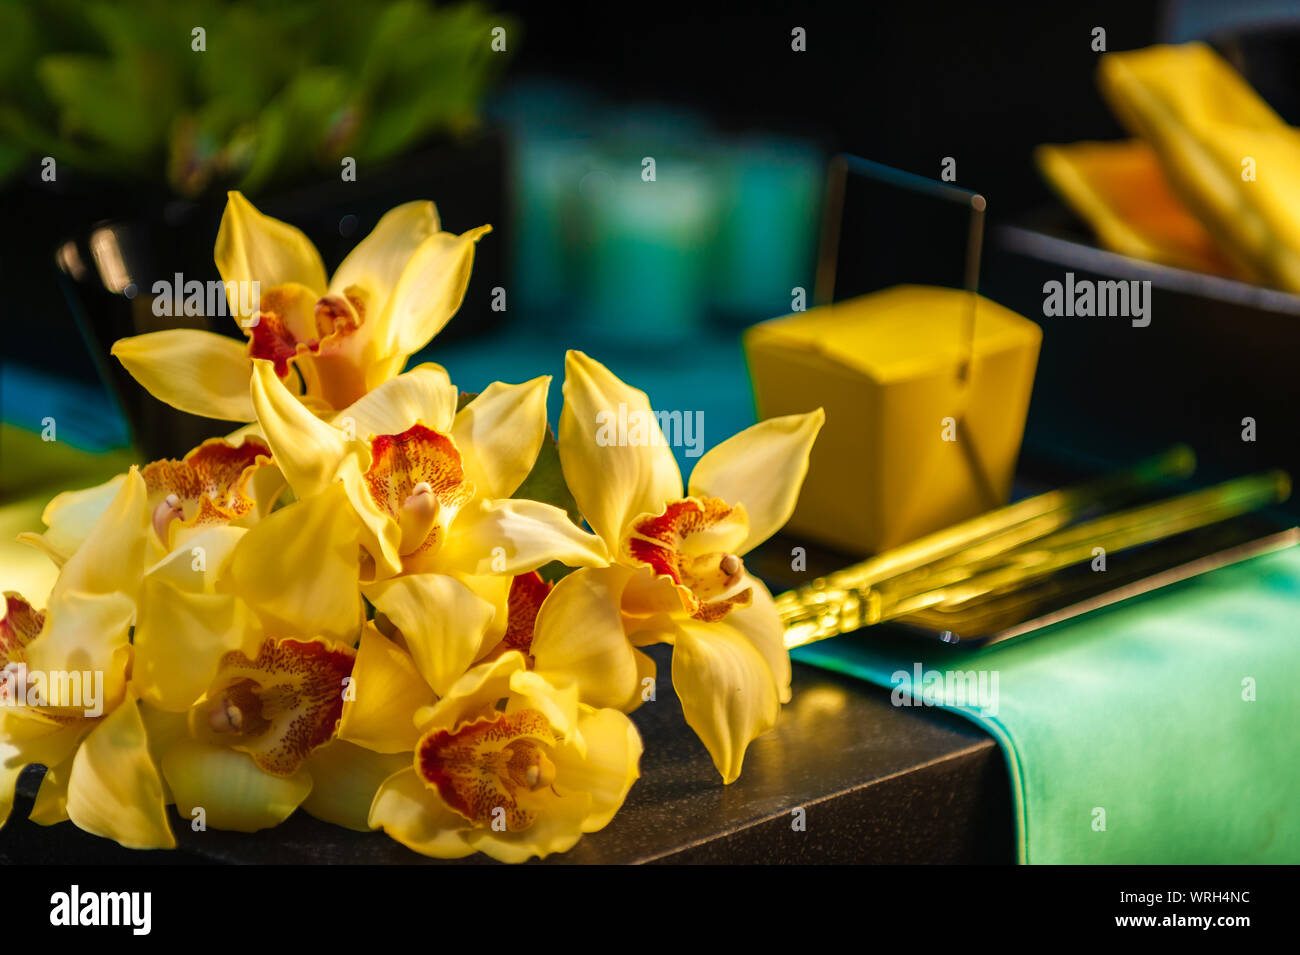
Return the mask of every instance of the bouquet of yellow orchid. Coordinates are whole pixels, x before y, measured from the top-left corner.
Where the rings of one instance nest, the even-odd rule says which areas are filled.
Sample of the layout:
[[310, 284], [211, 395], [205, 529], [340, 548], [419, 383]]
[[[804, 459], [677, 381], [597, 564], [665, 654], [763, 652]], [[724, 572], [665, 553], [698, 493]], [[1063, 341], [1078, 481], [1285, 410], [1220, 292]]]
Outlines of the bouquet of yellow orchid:
[[[612, 820], [638, 776], [642, 743], [628, 713], [653, 696], [655, 666], [643, 646], [671, 643], [673, 679], [687, 721], [706, 746], [725, 784], [739, 777], [747, 744], [773, 726], [790, 693], [790, 664], [772, 595], [744, 569], [743, 555], [783, 526], [793, 509], [823, 412], [767, 420], [716, 446], [699, 460], [686, 487], [646, 396], [582, 353], [568, 353], [558, 443], [559, 468], [585, 527], [563, 508], [520, 493], [550, 437], [546, 376], [464, 397], [436, 364], [403, 369], [459, 309], [483, 227], [458, 236], [442, 232], [432, 202], [414, 202], [392, 209], [327, 280], [320, 256], [300, 230], [262, 215], [241, 195], [232, 192], [216, 242], [216, 262], [226, 283], [257, 282], [262, 292], [251, 309], [229, 296], [245, 341], [193, 330], [163, 331], [120, 340], [113, 352], [151, 394], [183, 411], [246, 424], [173, 460], [153, 461], [91, 489], [60, 494], [44, 510], [45, 533], [23, 535], [61, 568], [43, 611], [8, 591], [0, 633], [0, 823], [10, 814], [17, 775], [30, 763], [47, 766], [30, 818], [45, 825], [63, 820], [132, 848], [174, 847], [167, 806], [210, 827], [251, 832], [276, 825], [300, 808], [325, 821], [360, 830], [380, 829], [417, 852], [448, 859], [478, 852], [509, 862], [565, 851]], [[605, 440], [599, 423], [622, 405], [648, 430], [636, 443]]]

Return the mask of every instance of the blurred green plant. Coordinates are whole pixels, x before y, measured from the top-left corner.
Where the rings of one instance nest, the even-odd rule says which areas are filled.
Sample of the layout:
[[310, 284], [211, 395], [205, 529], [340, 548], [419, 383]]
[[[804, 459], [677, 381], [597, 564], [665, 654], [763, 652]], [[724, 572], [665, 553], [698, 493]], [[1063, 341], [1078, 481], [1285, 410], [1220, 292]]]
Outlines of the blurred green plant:
[[[47, 156], [95, 175], [150, 182], [164, 175], [177, 194], [194, 197], [210, 188], [237, 188], [250, 193], [325, 168], [337, 173], [343, 156], [368, 164], [400, 155], [434, 134], [461, 134], [478, 124], [480, 102], [507, 56], [492, 49], [492, 28], [502, 26], [513, 41], [513, 22], [473, 2], [436, 6], [424, 0], [91, 0], [0, 0], [0, 183], [17, 174], [34, 157]], [[202, 28], [203, 51], [197, 50], [196, 28]]]

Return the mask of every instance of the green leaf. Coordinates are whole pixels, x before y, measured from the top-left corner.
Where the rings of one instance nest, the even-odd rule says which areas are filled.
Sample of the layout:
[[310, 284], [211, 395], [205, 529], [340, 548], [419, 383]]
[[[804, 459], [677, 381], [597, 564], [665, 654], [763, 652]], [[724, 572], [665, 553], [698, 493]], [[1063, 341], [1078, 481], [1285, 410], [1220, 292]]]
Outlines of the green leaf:
[[[550, 504], [564, 510], [575, 525], [582, 526], [582, 517], [575, 500], [568, 488], [563, 476], [557, 441], [549, 426], [533, 468], [513, 495], [513, 499], [528, 499]], [[479, 394], [462, 391], [458, 397], [457, 414]]]
[[[575, 524], [582, 526], [582, 518], [575, 501], [563, 478], [556, 439], [548, 426], [546, 435], [534, 466], [525, 480], [514, 494], [514, 499], [529, 499], [551, 504], [564, 510]], [[538, 568], [539, 575], [548, 582], [554, 583], [574, 570], [556, 560]], [[456, 412], [461, 410], [476, 397], [477, 393], [460, 392]]]
[[582, 518], [575, 500], [564, 479], [556, 440], [549, 427], [535, 463], [530, 473], [514, 494], [515, 498], [530, 499], [553, 505], [565, 511], [574, 523], [581, 526]]
[[553, 561], [537, 569], [537, 573], [546, 581], [553, 584], [574, 571], [576, 569], [568, 566], [558, 561]]

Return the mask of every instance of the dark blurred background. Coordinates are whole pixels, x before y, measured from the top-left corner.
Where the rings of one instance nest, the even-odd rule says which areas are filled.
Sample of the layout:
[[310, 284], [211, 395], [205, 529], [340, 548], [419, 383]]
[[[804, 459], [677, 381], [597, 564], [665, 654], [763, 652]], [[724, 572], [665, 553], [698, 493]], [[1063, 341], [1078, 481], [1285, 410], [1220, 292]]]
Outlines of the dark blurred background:
[[[1031, 150], [1041, 142], [1118, 137], [1121, 131], [1096, 93], [1093, 76], [1097, 55], [1090, 47], [1092, 27], [1105, 27], [1109, 50], [1145, 46], [1155, 39], [1161, 8], [1155, 0], [1079, 4], [1007, 3], [782, 3], [759, 1], [729, 11], [709, 9], [709, 3], [662, 3], [636, 15], [607, 3], [570, 4], [566, 15], [545, 14], [529, 3], [510, 4], [528, 30], [512, 70], [517, 74], [568, 78], [629, 101], [660, 101], [697, 107], [722, 130], [783, 129], [824, 137], [841, 149], [937, 179], [943, 156], [957, 157], [957, 181], [987, 193], [994, 209], [1012, 213], [1043, 201], [1049, 195], [1032, 167]], [[807, 29], [807, 53], [791, 53], [791, 30], [798, 25]]]
[[[508, 3], [472, 6], [469, 32], [507, 23], [507, 50], [489, 65], [482, 97], [446, 123], [359, 167], [357, 183], [341, 183], [331, 157], [278, 180], [264, 177], [251, 196], [261, 209], [305, 228], [332, 269], [389, 206], [415, 198], [434, 198], [450, 231], [490, 222], [464, 308], [420, 358], [445, 363], [463, 389], [561, 371], [565, 347], [584, 347], [651, 392], [661, 408], [708, 409], [708, 446], [754, 419], [738, 331], [790, 311], [796, 287], [811, 297], [828, 158], [841, 150], [936, 180], [946, 157], [955, 160], [955, 184], [984, 194], [990, 204], [982, 291], [1041, 323], [1042, 278], [1085, 265], [999, 250], [1000, 226], [1030, 227], [1087, 246], [1091, 240], [1054, 197], [1033, 167], [1032, 151], [1038, 144], [1124, 136], [1096, 90], [1095, 28], [1103, 29], [1108, 52], [1159, 42], [1210, 39], [1290, 123], [1300, 122], [1300, 62], [1295, 41], [1300, 3], [1110, 1], [1085, 4], [749, 3], [729, 10], [703, 3]], [[4, 188], [0, 264], [9, 300], [0, 395], [5, 422], [30, 429], [53, 400], [81, 409], [78, 441], [93, 449], [125, 440], [127, 420], [144, 449], [182, 451], [196, 435], [230, 430], [223, 422], [178, 422], [140, 396], [105, 354], [114, 337], [143, 330], [140, 308], [104, 282], [94, 249], [111, 247], [141, 289], [155, 276], [216, 277], [210, 254], [226, 185], [218, 171], [190, 196], [160, 172], [127, 181], [76, 168], [47, 184], [28, 155]], [[1225, 474], [1296, 459], [1297, 419], [1276, 417], [1293, 390], [1279, 375], [1299, 342], [1285, 303], [1260, 317], [1227, 292], [1190, 294], [1173, 282], [1147, 336], [1092, 326], [1063, 332], [1047, 325], [1025, 453], [1098, 466], [1178, 440], [1191, 440]], [[905, 207], [868, 203], [845, 209], [840, 274], [881, 262], [938, 263], [932, 281], [956, 285], [963, 230]], [[427, 35], [397, 23], [387, 53], [369, 36], [354, 44], [371, 51], [358, 76], [425, 44]], [[1272, 418], [1259, 443], [1243, 451], [1228, 426], [1247, 413]], [[332, 146], [353, 129], [358, 112], [354, 105], [328, 113]], [[369, 102], [401, 106], [404, 90], [390, 77]], [[655, 191], [642, 189], [645, 157], [656, 160]], [[1232, 322], [1231, 361], [1213, 333]], [[1130, 412], [1163, 393], [1170, 403], [1145, 415]], [[1098, 369], [1118, 348], [1128, 355], [1109, 375]], [[1112, 387], [1119, 379], [1144, 382], [1145, 392]], [[806, 50], [792, 50], [793, 29], [805, 30]], [[504, 313], [491, 307], [498, 287], [508, 294]], [[339, 5], [358, 17], [379, 3]], [[218, 11], [270, 6], [217, 3]], [[1196, 313], [1180, 332], [1177, 314]], [[214, 153], [233, 163], [239, 150]]]

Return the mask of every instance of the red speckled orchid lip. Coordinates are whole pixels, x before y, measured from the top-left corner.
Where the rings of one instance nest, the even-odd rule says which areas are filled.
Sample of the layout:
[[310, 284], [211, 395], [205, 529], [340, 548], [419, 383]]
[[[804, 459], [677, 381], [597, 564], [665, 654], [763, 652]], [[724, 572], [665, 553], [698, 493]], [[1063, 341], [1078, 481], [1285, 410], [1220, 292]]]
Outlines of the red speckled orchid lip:
[[310, 753], [334, 737], [342, 712], [346, 687], [356, 656], [354, 649], [317, 640], [267, 639], [253, 660], [238, 650], [223, 655], [213, 687], [191, 713], [191, 727], [198, 735], [249, 754], [260, 769], [277, 776], [293, 776]]
[[[45, 618], [44, 612], [35, 610], [25, 599], [15, 592], [4, 592], [6, 615], [0, 621], [0, 671], [12, 664], [24, 663], [26, 646], [32, 642], [41, 631]], [[4, 700], [8, 694], [9, 683], [0, 673], [0, 700]]]
[[555, 586], [546, 581], [535, 571], [526, 574], [516, 575], [512, 580], [507, 602], [507, 618], [505, 634], [498, 645], [488, 657], [494, 659], [502, 653], [516, 650], [523, 654], [531, 670], [533, 663], [531, 649], [537, 616], [543, 603]]
[[416, 771], [428, 786], [434, 789], [448, 806], [476, 826], [487, 827], [494, 822], [494, 811], [501, 808], [508, 831], [523, 831], [533, 824], [538, 807], [529, 800], [532, 794], [551, 788], [557, 771], [551, 758], [553, 746], [563, 739], [539, 710], [524, 709], [461, 725], [453, 730], [432, 730], [417, 743], [414, 760]]
[[749, 606], [753, 589], [743, 585], [745, 578], [743, 561], [734, 551], [744, 540], [748, 530], [748, 522], [743, 507], [729, 505], [715, 497], [692, 498], [669, 502], [660, 513], [643, 515], [634, 521], [623, 545], [624, 558], [651, 568], [657, 576], [666, 577], [675, 585], [686, 611], [694, 618], [706, 621], [720, 620], [735, 608]]
[[271, 463], [271, 451], [258, 439], [249, 438], [237, 446], [219, 438], [207, 440], [180, 460], [161, 460], [150, 463], [141, 470], [154, 512], [154, 526], [163, 542], [167, 541], [166, 526], [175, 518], [188, 526], [228, 523], [248, 515], [257, 504], [247, 487], [257, 467]]
[[475, 487], [465, 476], [460, 453], [450, 437], [417, 423], [400, 434], [376, 436], [371, 442], [372, 462], [364, 477], [369, 493], [379, 508], [397, 522], [401, 530], [400, 554], [410, 556], [436, 547], [455, 514], [474, 497]]
[[282, 379], [289, 375], [289, 363], [304, 355], [317, 356], [328, 355], [343, 348], [347, 339], [359, 330], [365, 321], [365, 307], [362, 299], [346, 290], [343, 295], [331, 294], [311, 302], [309, 290], [295, 286], [276, 286], [262, 296], [259, 310], [249, 328], [249, 354], [251, 358], [272, 360], [277, 375]]

